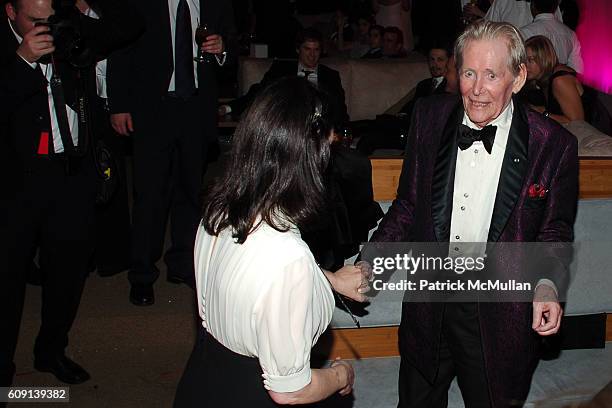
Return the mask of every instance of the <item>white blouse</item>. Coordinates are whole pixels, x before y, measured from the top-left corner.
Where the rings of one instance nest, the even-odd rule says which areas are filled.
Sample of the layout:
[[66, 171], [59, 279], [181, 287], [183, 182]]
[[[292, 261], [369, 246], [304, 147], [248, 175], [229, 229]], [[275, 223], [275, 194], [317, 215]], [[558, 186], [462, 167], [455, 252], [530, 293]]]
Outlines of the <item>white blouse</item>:
[[233, 352], [258, 359], [263, 371], [264, 387], [275, 392], [291, 392], [299, 390], [311, 382], [310, 357], [311, 349], [331, 321], [334, 307], [334, 299], [330, 284], [319, 268], [307, 245], [303, 242], [297, 228], [281, 233], [263, 222], [255, 231], [250, 234], [244, 244], [237, 244], [228, 229], [221, 232], [218, 237], [209, 235], [201, 225], [198, 231], [195, 247], [196, 286], [199, 312], [206, 330], [218, 341]]

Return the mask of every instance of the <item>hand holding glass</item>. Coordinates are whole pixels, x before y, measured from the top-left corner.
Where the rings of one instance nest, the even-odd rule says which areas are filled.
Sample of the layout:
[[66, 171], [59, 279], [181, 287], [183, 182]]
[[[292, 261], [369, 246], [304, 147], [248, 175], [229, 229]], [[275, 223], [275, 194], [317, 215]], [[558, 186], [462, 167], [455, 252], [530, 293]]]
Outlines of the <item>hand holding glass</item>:
[[208, 36], [214, 34], [211, 30], [206, 23], [198, 24], [195, 34], [195, 41], [198, 47], [198, 55], [193, 60], [199, 63], [213, 63], [213, 58], [211, 54], [206, 52], [202, 51], [202, 45], [206, 40]]

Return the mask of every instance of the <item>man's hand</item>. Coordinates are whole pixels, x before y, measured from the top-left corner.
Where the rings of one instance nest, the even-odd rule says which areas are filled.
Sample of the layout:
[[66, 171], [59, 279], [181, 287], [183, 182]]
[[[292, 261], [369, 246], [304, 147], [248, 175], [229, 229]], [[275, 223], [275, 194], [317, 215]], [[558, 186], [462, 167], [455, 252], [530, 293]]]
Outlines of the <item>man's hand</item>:
[[53, 38], [50, 34], [46, 34], [50, 31], [49, 26], [41, 25], [35, 27], [24, 35], [23, 39], [16, 52], [21, 57], [29, 63], [33, 63], [37, 61], [43, 56], [54, 52], [55, 48], [53, 44]]
[[224, 116], [230, 114], [231, 112], [232, 111], [230, 106], [225, 104], [218, 106], [218, 116]]
[[557, 295], [553, 288], [545, 284], [541, 284], [536, 289], [533, 305], [533, 320], [532, 327], [540, 336], [548, 336], [557, 333], [560, 327], [563, 311], [557, 299]]
[[206, 41], [201, 45], [201, 50], [208, 53], [215, 54], [221, 54], [224, 50], [224, 44], [223, 39], [219, 34], [214, 34], [206, 37]]
[[132, 131], [133, 133], [134, 129], [132, 118], [130, 113], [118, 113], [116, 114], [111, 114], [110, 117], [111, 124], [114, 130], [119, 134], [125, 136], [129, 136]]
[[366, 293], [370, 290], [369, 282], [371, 278], [371, 269], [360, 264], [358, 265], [346, 265], [335, 273], [325, 272], [333, 287], [340, 294], [359, 302], [364, 302], [369, 299], [363, 294]]

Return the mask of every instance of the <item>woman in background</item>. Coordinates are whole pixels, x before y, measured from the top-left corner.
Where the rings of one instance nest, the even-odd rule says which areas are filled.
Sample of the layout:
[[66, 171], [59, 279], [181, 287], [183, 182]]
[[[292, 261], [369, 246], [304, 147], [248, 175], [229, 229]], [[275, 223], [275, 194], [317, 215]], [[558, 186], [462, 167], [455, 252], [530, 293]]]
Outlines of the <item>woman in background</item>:
[[[585, 120], [604, 133], [610, 134], [610, 118], [605, 110], [600, 109], [595, 91], [591, 88], [584, 86], [576, 77], [576, 72], [567, 66], [559, 63], [553, 45], [546, 36], [535, 36], [528, 39], [525, 43], [527, 54], [527, 79], [531, 82], [528, 87], [527, 99], [534, 109], [562, 124], [566, 124], [572, 121]], [[534, 96], [540, 93], [540, 97]]]
[[195, 260], [198, 309], [202, 322], [198, 340], [177, 390], [174, 407], [275, 407], [279, 404], [306, 404], [322, 400], [337, 392], [344, 395], [351, 392], [354, 379], [352, 367], [346, 362], [336, 360], [328, 369], [310, 369], [310, 350], [331, 321], [334, 305], [332, 287], [342, 294], [359, 301], [365, 301], [363, 294], [369, 289], [367, 271], [354, 266], [346, 266], [334, 274], [321, 271], [298, 230], [316, 222], [325, 204], [324, 173], [330, 156], [329, 139], [332, 133], [327, 110], [318, 90], [302, 78], [286, 78], [271, 85], [260, 93], [238, 126], [234, 137], [230, 161], [225, 176], [214, 185], [208, 195], [195, 245]]

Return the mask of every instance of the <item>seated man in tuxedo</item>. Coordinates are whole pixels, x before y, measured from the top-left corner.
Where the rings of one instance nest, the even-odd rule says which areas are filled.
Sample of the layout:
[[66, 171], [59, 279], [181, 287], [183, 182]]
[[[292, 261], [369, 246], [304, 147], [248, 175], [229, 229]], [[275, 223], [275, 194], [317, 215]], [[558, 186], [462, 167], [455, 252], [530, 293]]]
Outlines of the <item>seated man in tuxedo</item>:
[[[437, 45], [428, 52], [428, 63], [431, 77], [423, 80], [418, 83], [413, 97], [403, 106], [398, 115], [383, 114], [377, 116], [376, 120], [359, 121], [352, 124], [354, 133], [359, 139], [357, 147], [363, 154], [370, 155], [375, 149], [392, 149], [403, 150], [405, 144], [407, 131], [410, 125], [410, 119], [415, 102], [421, 98], [435, 94], [448, 93], [456, 93], [456, 76], [453, 72], [449, 73], [449, 69], [454, 70], [454, 60], [451, 60], [451, 53], [449, 49], [441, 45]], [[448, 75], [453, 77], [447, 80]]]
[[372, 25], [369, 30], [369, 41], [370, 49], [360, 58], [365, 59], [379, 59], [383, 57], [382, 48], [383, 37], [384, 27], [377, 25]]
[[225, 105], [221, 105], [219, 109], [219, 115], [225, 115], [230, 113], [234, 116], [238, 116], [249, 107], [258, 92], [279, 78], [296, 75], [302, 77], [314, 84], [329, 97], [334, 120], [341, 126], [348, 121], [348, 116], [345, 101], [345, 95], [339, 73], [335, 70], [319, 63], [322, 44], [322, 36], [318, 31], [308, 28], [298, 34], [296, 42], [297, 61], [275, 61], [259, 83], [253, 85], [245, 95], [236, 99]]
[[419, 98], [426, 97], [434, 94], [445, 93], [447, 83], [446, 76], [448, 69], [449, 59], [452, 54], [449, 48], [443, 45], [436, 45], [428, 51], [428, 65], [431, 77], [423, 80], [418, 83], [413, 98], [399, 111], [406, 114], [410, 118], [414, 105]]

